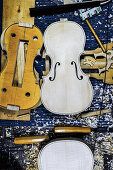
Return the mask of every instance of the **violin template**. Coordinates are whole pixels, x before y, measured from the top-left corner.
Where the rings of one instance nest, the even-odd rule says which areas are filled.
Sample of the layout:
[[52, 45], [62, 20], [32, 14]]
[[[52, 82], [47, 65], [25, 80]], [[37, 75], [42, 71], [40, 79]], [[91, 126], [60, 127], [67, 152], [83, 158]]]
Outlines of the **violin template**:
[[36, 84], [36, 80], [34, 76], [33, 67], [33, 62], [38, 50], [42, 47], [43, 39], [43, 37], [41, 31], [35, 26], [34, 26], [27, 24], [21, 23], [23, 24], [14, 24], [10, 26], [4, 31], [4, 35], [2, 35], [3, 43], [3, 50], [5, 50], [7, 54], [7, 62], [5, 67], [3, 71], [1, 72], [0, 77], [0, 106], [4, 108], [6, 108], [10, 110], [17, 110], [15, 111], [29, 109], [33, 107], [39, 102], [40, 98], [40, 89], [39, 84]]

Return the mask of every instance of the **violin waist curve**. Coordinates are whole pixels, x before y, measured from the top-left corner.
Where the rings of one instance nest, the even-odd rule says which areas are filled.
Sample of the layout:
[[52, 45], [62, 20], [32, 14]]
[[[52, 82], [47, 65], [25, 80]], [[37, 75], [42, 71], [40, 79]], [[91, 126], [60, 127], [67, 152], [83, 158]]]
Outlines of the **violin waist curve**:
[[20, 26], [19, 24], [13, 24], [7, 28], [4, 34], [4, 44], [5, 50], [7, 53], [7, 62], [5, 67], [3, 71], [1, 72], [0, 77], [0, 106], [6, 109], [9, 105], [13, 107], [17, 106], [20, 110], [24, 110], [32, 108], [39, 102], [40, 98], [40, 88], [39, 84], [36, 84], [36, 80], [34, 76], [33, 67], [33, 63], [35, 55], [36, 56], [38, 48], [39, 49], [41, 49], [43, 42], [43, 37], [41, 31], [36, 27], [35, 26], [29, 27]]
[[79, 62], [80, 54], [84, 52], [85, 39], [85, 35], [84, 31], [80, 25], [76, 23], [71, 21], [67, 21], [63, 22], [59, 21], [61, 22], [56, 22], [50, 25], [46, 30], [44, 34], [44, 44], [46, 49], [46, 53], [50, 56], [52, 64], [51, 65], [51, 69], [48, 75], [44, 77], [43, 78], [43, 83], [41, 89], [41, 99], [44, 106], [50, 111], [57, 114], [72, 114], [79, 113], [83, 111], [88, 107], [89, 107], [92, 101], [93, 97], [93, 89], [89, 79], [89, 76], [84, 74], [81, 69], [80, 66], [80, 60]]

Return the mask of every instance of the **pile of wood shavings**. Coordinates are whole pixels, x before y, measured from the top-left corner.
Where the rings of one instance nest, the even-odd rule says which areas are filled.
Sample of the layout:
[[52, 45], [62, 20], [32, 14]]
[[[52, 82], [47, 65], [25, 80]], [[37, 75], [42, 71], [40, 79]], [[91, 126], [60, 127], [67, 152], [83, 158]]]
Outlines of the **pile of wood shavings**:
[[25, 158], [24, 162], [26, 167], [26, 170], [38, 170], [38, 160], [39, 146], [38, 144], [34, 144], [32, 145], [25, 145], [25, 149], [24, 154], [25, 152]]
[[101, 133], [97, 134], [96, 143], [95, 143], [94, 158], [94, 170], [103, 170], [103, 166], [105, 170], [104, 164], [105, 164], [104, 160], [104, 156], [106, 155], [110, 156], [111, 154], [112, 158], [112, 159], [107, 162], [109, 168], [105, 169], [108, 170], [112, 170], [113, 168], [113, 155], [112, 157], [113, 153], [113, 142], [112, 137], [113, 139], [113, 134], [111, 133], [101, 134], [103, 133], [99, 134]]

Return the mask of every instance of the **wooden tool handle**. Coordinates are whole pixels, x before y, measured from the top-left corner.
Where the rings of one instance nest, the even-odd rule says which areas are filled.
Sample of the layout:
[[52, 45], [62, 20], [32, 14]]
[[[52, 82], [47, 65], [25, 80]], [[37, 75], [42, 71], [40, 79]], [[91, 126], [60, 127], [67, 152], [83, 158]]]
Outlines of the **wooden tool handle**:
[[106, 52], [106, 50], [100, 40], [93, 28], [87, 18], [86, 20], [85, 20], [88, 25], [90, 29], [97, 41], [101, 48], [104, 53]]
[[34, 136], [22, 137], [18, 137], [14, 139], [14, 143], [17, 144], [27, 144], [40, 143], [44, 141], [48, 141], [49, 140], [49, 136], [47, 135], [43, 135], [45, 136]]
[[54, 132], [57, 133], [90, 133], [91, 132], [91, 128], [87, 127], [55, 127]]

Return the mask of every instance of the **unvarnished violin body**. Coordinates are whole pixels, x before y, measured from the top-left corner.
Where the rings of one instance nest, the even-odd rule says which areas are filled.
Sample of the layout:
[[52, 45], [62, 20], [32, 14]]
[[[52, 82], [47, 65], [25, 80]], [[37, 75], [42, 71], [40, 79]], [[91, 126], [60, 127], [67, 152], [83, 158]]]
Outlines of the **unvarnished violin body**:
[[33, 65], [34, 57], [37, 53], [37, 50], [41, 48], [42, 46], [43, 41], [43, 37], [41, 32], [37, 27], [33, 26], [30, 27], [17, 24], [13, 24], [5, 30], [4, 37], [4, 46], [5, 50], [7, 53], [7, 62], [5, 67], [3, 71], [1, 72], [0, 77], [0, 106], [11, 110], [17, 110], [15, 111], [29, 109], [35, 106], [39, 102], [40, 98], [40, 89], [39, 84], [36, 84], [36, 81], [33, 70]]
[[93, 89], [91, 84], [89, 80], [89, 76], [85, 75], [82, 71], [80, 67], [80, 59], [79, 59], [81, 54], [84, 50], [85, 40], [85, 35], [84, 31], [80, 25], [74, 22], [70, 21], [60, 21], [52, 24], [47, 28], [44, 34], [44, 43], [46, 50], [47, 55], [49, 55], [52, 61], [52, 64], [51, 69], [48, 75], [42, 78], [44, 79], [41, 89], [41, 98], [42, 102], [47, 109], [52, 112], [58, 114], [72, 114], [81, 112], [90, 106], [91, 102], [93, 98]]

